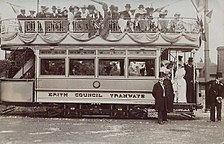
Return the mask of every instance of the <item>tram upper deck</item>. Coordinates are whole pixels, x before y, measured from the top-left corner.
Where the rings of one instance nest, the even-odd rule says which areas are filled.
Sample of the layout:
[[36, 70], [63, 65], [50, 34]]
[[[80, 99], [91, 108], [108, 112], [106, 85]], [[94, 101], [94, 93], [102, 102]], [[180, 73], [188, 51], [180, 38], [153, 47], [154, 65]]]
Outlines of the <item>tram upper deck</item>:
[[196, 19], [190, 18], [179, 18], [177, 21], [176, 18], [162, 18], [144, 19], [140, 20], [132, 19], [127, 20], [123, 19], [113, 20], [115, 19], [110, 19], [107, 21], [103, 20], [99, 21], [84, 19], [70, 21], [62, 19], [52, 19], [9, 19], [1, 21], [1, 49], [16, 49], [19, 45], [21, 49], [23, 46], [54, 45], [77, 45], [81, 46], [90, 45], [105, 45], [103, 46], [113, 45], [117, 46], [121, 45], [125, 45], [129, 46], [133, 45], [138, 46], [143, 46], [173, 48], [184, 49], [182, 50], [191, 51], [192, 49], [196, 49], [200, 47], [200, 27], [198, 24]]

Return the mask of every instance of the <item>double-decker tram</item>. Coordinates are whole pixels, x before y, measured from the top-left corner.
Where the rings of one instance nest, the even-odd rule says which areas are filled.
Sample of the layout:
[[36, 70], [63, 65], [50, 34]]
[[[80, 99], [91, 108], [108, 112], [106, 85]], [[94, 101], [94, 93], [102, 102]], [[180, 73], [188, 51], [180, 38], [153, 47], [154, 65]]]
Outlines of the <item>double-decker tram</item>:
[[[190, 53], [200, 48], [200, 34], [197, 19], [180, 17], [178, 20], [182, 22], [182, 27], [179, 27], [174, 24], [176, 18], [157, 17], [143, 18], [137, 18], [123, 19], [124, 15], [117, 19], [110, 17], [106, 21], [102, 15], [101, 19], [84, 18], [71, 20], [59, 18], [55, 19], [49, 18], [35, 18], [11, 19], [1, 20], [1, 49], [6, 51], [7, 59], [11, 61], [11, 65], [5, 77], [1, 78], [0, 87], [0, 99], [3, 105], [36, 106], [46, 106], [48, 114], [55, 113], [58, 115], [68, 115], [80, 117], [87, 115], [106, 115], [112, 117], [147, 117], [149, 111], [154, 109], [154, 99], [152, 95], [152, 90], [153, 86], [158, 80], [162, 60], [177, 61], [178, 53]], [[174, 102], [174, 111], [185, 110], [190, 113], [193, 110], [200, 108], [201, 104], [197, 101], [193, 103], [186, 103]], [[198, 97], [197, 88], [195, 84], [195, 89], [196, 101]]]

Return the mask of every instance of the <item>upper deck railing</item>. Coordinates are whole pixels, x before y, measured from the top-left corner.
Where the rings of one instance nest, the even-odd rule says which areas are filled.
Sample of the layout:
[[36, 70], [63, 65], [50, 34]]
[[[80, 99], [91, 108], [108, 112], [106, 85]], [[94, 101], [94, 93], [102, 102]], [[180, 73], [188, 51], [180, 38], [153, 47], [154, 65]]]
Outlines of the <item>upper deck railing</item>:
[[104, 21], [105, 20], [97, 21], [85, 19], [70, 21], [63, 19], [7, 19], [1, 21], [1, 34], [14, 32], [31, 33], [68, 33], [66, 32], [75, 33], [88, 33], [92, 31], [95, 31], [99, 33], [104, 30], [112, 33], [121, 33], [125, 32], [132, 33], [154, 33], [158, 32], [167, 33], [179, 33], [183, 32], [190, 33], [200, 33], [200, 27], [198, 24], [197, 19], [189, 18], [182, 18], [178, 19], [172, 18], [155, 18], [151, 19], [135, 19], [125, 20], [123, 19]]

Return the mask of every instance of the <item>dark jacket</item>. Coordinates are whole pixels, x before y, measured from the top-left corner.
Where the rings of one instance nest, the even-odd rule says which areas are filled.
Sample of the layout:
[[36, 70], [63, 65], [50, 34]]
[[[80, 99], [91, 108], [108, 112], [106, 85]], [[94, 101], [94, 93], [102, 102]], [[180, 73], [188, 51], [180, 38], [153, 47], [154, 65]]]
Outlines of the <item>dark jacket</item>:
[[173, 108], [174, 96], [174, 92], [173, 87], [171, 81], [172, 80], [166, 79], [164, 81], [165, 90], [165, 94], [167, 98], [167, 108], [168, 112], [173, 112]]
[[159, 111], [163, 111], [167, 109], [167, 97], [164, 97], [163, 95], [165, 91], [163, 89], [160, 83], [158, 81], [153, 87], [153, 89], [152, 94], [155, 99], [155, 109]]
[[36, 18], [46, 18], [46, 14], [41, 12], [39, 12], [38, 14], [37, 12]]
[[25, 15], [19, 14], [18, 16], [17, 14], [17, 19], [25, 19], [27, 17]]
[[220, 81], [219, 80], [219, 84], [215, 82], [217, 81], [216, 80], [212, 80], [208, 82], [200, 82], [200, 84], [208, 85], [208, 93], [209, 103], [210, 105], [217, 102], [216, 98], [219, 97], [220, 97], [224, 98], [224, 83]]
[[123, 15], [124, 15], [124, 19], [127, 20], [131, 20], [131, 17], [128, 11], [124, 11], [120, 12], [122, 16]]
[[191, 67], [187, 64], [185, 65], [184, 66], [186, 73], [184, 77], [184, 79], [188, 82], [192, 81], [194, 78], [194, 66], [192, 65]]
[[55, 15], [52, 13], [50, 14], [50, 18], [56, 19], [57, 17], [58, 19], [58, 14], [56, 12]]

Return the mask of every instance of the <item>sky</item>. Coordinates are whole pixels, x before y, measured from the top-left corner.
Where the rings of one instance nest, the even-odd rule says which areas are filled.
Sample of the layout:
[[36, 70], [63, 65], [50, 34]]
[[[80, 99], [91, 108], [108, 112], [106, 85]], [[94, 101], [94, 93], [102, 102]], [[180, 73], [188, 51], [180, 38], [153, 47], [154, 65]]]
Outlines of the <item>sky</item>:
[[[147, 7], [153, 6], [155, 8], [162, 7], [168, 5], [166, 8], [168, 11], [168, 17], [172, 17], [176, 12], [180, 13], [182, 17], [189, 17], [196, 18], [197, 13], [191, 1], [192, 0], [101, 0], [109, 5], [114, 4], [112, 5], [118, 6], [119, 10], [120, 11], [124, 10], [124, 6], [128, 3], [132, 4], [131, 5], [132, 9], [136, 9], [140, 3]], [[209, 4], [209, 10], [213, 10], [212, 18], [209, 24], [209, 40], [210, 58], [212, 62], [217, 63], [217, 53], [216, 48], [220, 46], [224, 46], [224, 16], [223, 18], [224, 10], [224, 0], [208, 0]], [[7, 2], [9, 2], [27, 10], [36, 10], [37, 6], [37, 0], [0, 0], [0, 15], [2, 19], [11, 18], [15, 18], [16, 16]], [[68, 7], [71, 5], [84, 6], [82, 5], [94, 4], [98, 10], [102, 9], [100, 5], [95, 3], [90, 0], [39, 0], [40, 5], [45, 5], [51, 9], [52, 5], [63, 7]], [[201, 48], [196, 52], [195, 59], [196, 62], [200, 60], [200, 59], [204, 59], [204, 45], [202, 44]], [[4, 59], [4, 52], [0, 50], [0, 59]]]

